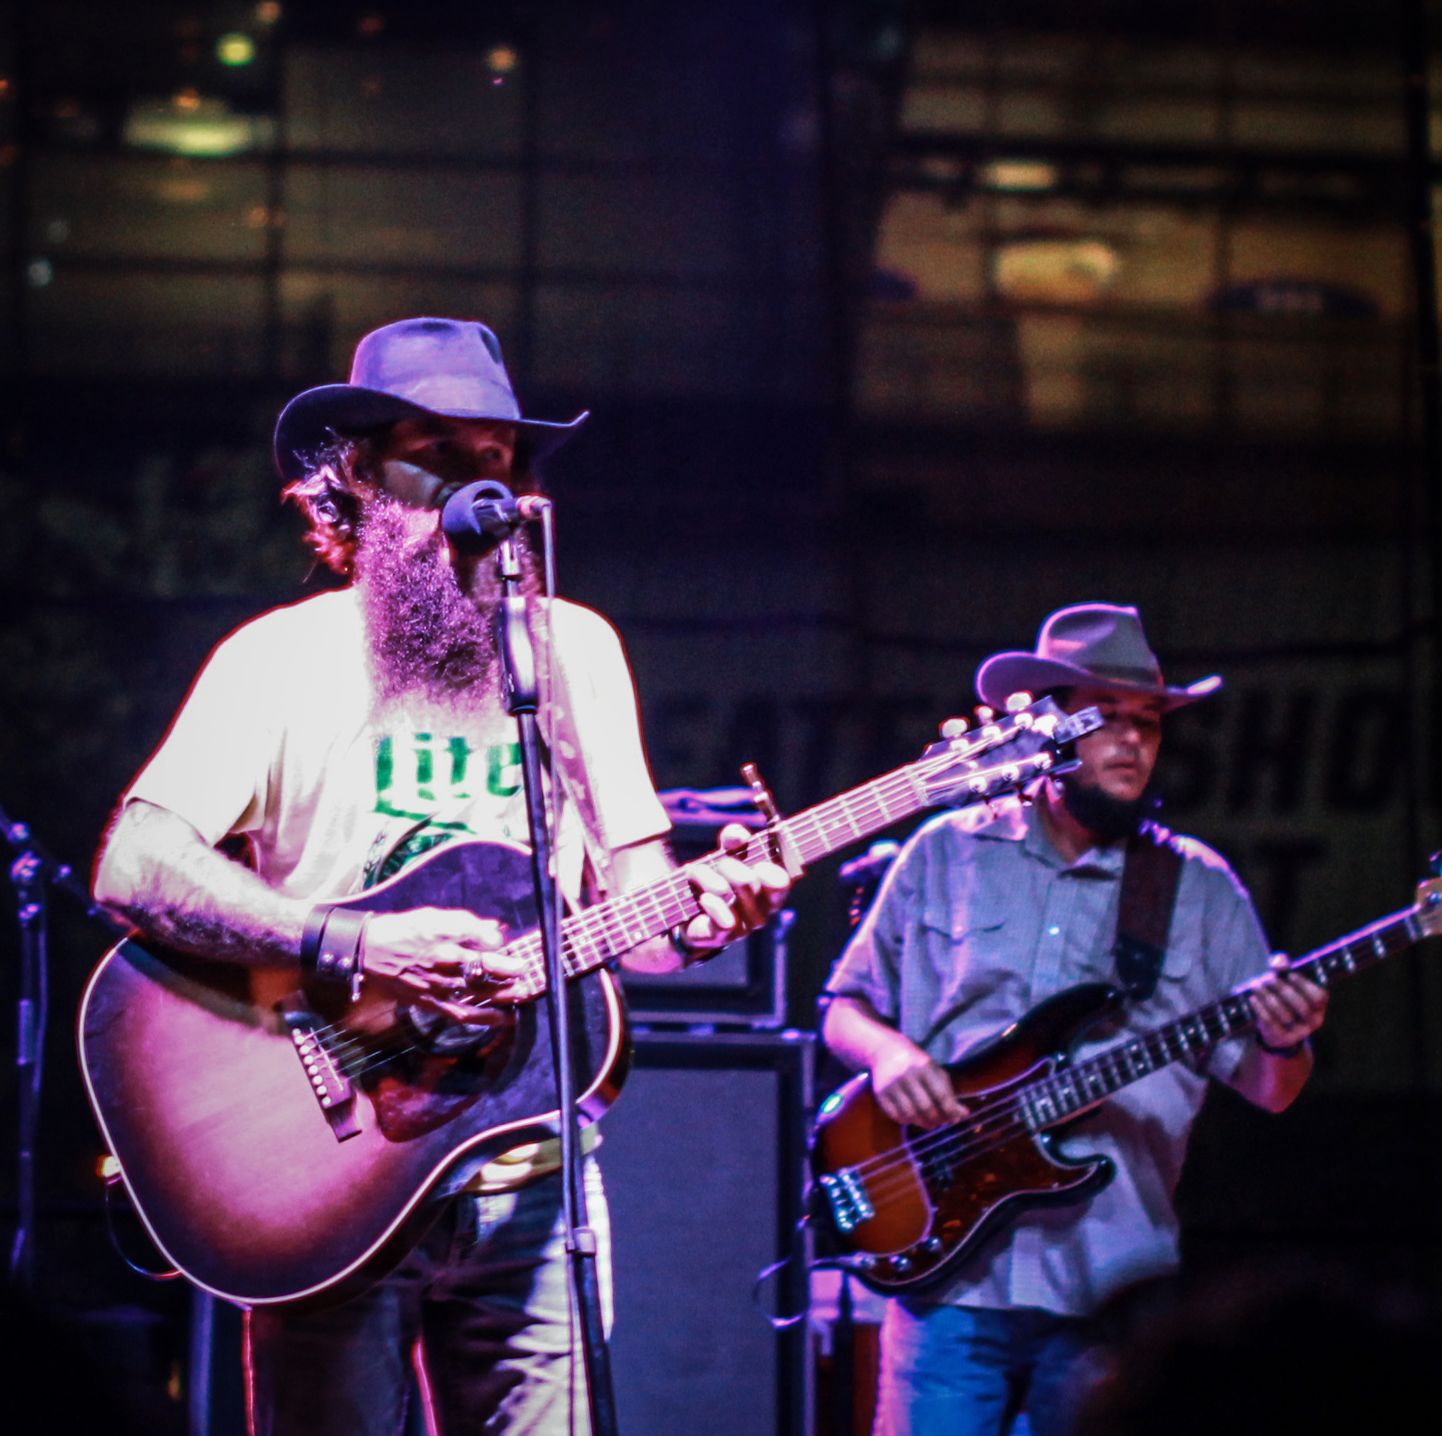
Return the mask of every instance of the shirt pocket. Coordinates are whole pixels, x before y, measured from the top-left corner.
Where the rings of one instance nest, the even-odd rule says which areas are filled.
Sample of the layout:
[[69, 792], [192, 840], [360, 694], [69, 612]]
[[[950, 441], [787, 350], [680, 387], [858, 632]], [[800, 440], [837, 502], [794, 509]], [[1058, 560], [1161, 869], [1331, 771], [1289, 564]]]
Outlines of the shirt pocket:
[[930, 900], [920, 909], [919, 936], [942, 1010], [968, 1009], [1011, 991], [1017, 980], [1017, 962], [1008, 945], [1015, 935], [1008, 930], [1007, 916], [999, 903], [982, 898], [963, 901]]
[[1002, 930], [1005, 925], [1005, 913], [998, 905], [977, 897], [959, 900], [939, 895], [930, 897], [923, 903], [919, 916], [920, 927], [931, 939], [959, 945], [973, 939], [983, 939]]

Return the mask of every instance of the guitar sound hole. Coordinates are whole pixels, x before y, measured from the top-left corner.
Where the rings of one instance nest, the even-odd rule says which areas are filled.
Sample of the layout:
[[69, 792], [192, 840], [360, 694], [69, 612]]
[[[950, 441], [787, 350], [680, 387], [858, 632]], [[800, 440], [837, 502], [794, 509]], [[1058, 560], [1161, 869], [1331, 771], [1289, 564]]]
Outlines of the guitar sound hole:
[[437, 1055], [455, 1057], [482, 1052], [497, 1043], [508, 1028], [508, 1021], [490, 1025], [455, 1023], [440, 1013], [408, 1005], [400, 1010], [400, 1019], [414, 1041], [426, 1051]]

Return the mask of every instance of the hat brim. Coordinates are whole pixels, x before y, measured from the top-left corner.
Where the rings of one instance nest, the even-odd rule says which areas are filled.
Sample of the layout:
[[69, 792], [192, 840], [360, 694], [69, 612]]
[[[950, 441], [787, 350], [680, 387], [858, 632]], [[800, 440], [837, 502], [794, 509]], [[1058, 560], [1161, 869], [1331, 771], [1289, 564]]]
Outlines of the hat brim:
[[988, 658], [977, 671], [976, 688], [982, 702], [1000, 710], [1011, 695], [1021, 691], [1036, 695], [1061, 687], [1100, 686], [1154, 696], [1161, 700], [1164, 712], [1169, 712], [1208, 696], [1222, 687], [1220, 675], [1212, 675], [1182, 687], [1116, 677], [1025, 652], [1005, 652]]
[[287, 403], [277, 422], [273, 444], [275, 464], [287, 483], [304, 475], [307, 457], [341, 438], [357, 438], [407, 418], [432, 418], [486, 420], [513, 424], [526, 435], [532, 457], [541, 458], [557, 450], [590, 415], [585, 410], [568, 422], [554, 422], [468, 410], [433, 410], [384, 392], [347, 384], [331, 384], [306, 391]]

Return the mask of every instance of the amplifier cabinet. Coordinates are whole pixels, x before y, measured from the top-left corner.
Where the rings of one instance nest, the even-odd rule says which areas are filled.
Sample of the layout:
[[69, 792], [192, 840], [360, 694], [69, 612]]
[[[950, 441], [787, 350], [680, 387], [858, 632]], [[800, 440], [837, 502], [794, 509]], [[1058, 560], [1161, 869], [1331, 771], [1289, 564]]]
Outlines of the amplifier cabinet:
[[[791, 1253], [806, 1184], [806, 1126], [811, 1104], [815, 1038], [811, 1034], [780, 1032], [771, 1034], [648, 1033], [636, 1037], [634, 1068], [613, 1110], [603, 1119], [600, 1157], [612, 1220], [616, 1315], [611, 1347], [620, 1431], [687, 1436], [809, 1436], [812, 1430], [813, 1379], [811, 1347], [804, 1319], [781, 1332], [772, 1329], [752, 1295], [759, 1271]], [[800, 1311], [808, 1289], [804, 1250], [762, 1290], [769, 1310]]]
[[786, 1010], [787, 936], [794, 921], [794, 911], [783, 909], [762, 929], [724, 949], [718, 956], [685, 970], [666, 974], [642, 974], [621, 969], [619, 974], [631, 1020], [643, 1023], [698, 1024], [768, 1031], [784, 1027]]

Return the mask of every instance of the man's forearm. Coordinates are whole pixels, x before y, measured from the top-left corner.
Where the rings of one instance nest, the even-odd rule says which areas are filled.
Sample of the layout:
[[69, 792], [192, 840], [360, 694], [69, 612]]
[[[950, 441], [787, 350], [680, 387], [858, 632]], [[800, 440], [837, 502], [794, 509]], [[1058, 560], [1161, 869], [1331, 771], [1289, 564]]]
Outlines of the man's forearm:
[[823, 1025], [823, 1039], [828, 1049], [844, 1064], [854, 1070], [871, 1070], [886, 1049], [905, 1040], [892, 1028], [881, 1021], [869, 1004], [857, 998], [837, 996], [828, 1004]]
[[212, 848], [184, 818], [151, 804], [136, 800], [123, 809], [108, 836], [95, 876], [95, 898], [133, 923], [142, 934], [176, 948], [239, 963], [258, 965], [297, 960], [303, 924], [311, 903], [278, 894], [253, 873]]
[[1230, 1085], [1255, 1105], [1274, 1113], [1281, 1112], [1296, 1099], [1311, 1074], [1314, 1061], [1310, 1045], [1304, 1043], [1293, 1057], [1270, 1054], [1254, 1043], [1249, 1046]]

